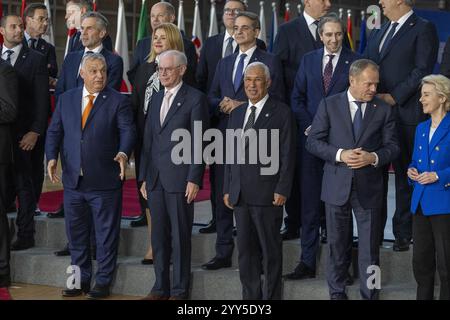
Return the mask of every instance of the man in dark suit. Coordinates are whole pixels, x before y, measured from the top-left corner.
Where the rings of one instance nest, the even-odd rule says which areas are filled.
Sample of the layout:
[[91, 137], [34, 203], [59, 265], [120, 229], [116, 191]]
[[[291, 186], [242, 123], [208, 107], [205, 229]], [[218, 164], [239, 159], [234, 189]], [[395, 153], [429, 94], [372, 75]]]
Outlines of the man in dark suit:
[[36, 197], [39, 192], [35, 189], [42, 187], [43, 165], [45, 131], [47, 127], [48, 109], [49, 104], [48, 73], [46, 60], [43, 55], [23, 45], [24, 30], [22, 19], [15, 15], [7, 15], [2, 18], [0, 24], [0, 32], [3, 36], [4, 40], [1, 57], [14, 67], [18, 78], [20, 91], [18, 109], [18, 116], [15, 128], [14, 144], [15, 158], [16, 183], [19, 206], [16, 223], [18, 227], [17, 239], [11, 246], [11, 250], [23, 250], [34, 246], [34, 216], [37, 203]]
[[[412, 190], [407, 179], [407, 169], [411, 159], [416, 125], [426, 118], [419, 103], [421, 79], [432, 72], [436, 62], [439, 44], [437, 32], [433, 24], [417, 16], [412, 9], [414, 1], [410, 0], [393, 1], [389, 0], [380, 0], [384, 15], [390, 20], [380, 28], [371, 32], [364, 56], [380, 65], [380, 85], [378, 90], [380, 98], [393, 107], [396, 118], [399, 142], [402, 147], [400, 155], [393, 163], [395, 172], [396, 208], [392, 223], [395, 242], [393, 247], [394, 251], [402, 251], [409, 250], [409, 246], [412, 235], [412, 216], [410, 210], [410, 205]], [[385, 181], [385, 192], [383, 216], [383, 231], [387, 215], [388, 170], [386, 166]]]
[[[246, 6], [244, 2], [240, 0], [226, 0], [222, 19], [226, 29], [223, 33], [207, 38], [202, 47], [199, 62], [197, 69], [196, 77], [199, 88], [206, 94], [208, 93], [213, 80], [217, 65], [221, 59], [238, 51], [239, 47], [233, 36], [234, 32], [234, 21], [237, 14], [246, 10]], [[209, 172], [211, 188], [212, 219], [206, 227], [198, 229], [200, 233], [211, 233], [216, 232], [216, 209], [215, 198], [216, 198], [214, 166], [211, 166]], [[266, 44], [261, 40], [257, 38], [257, 46], [261, 49], [266, 51]], [[218, 120], [214, 116], [211, 120], [211, 125], [214, 126]], [[217, 192], [222, 193], [221, 189]]]
[[[182, 79], [187, 67], [187, 59], [184, 53], [170, 49], [160, 55], [159, 68], [160, 83], [165, 87], [165, 91], [160, 91], [152, 98], [149, 117], [145, 129], [139, 181], [143, 181], [141, 192], [148, 203], [151, 214], [153, 227], [151, 235], [156, 279], [150, 294], [146, 299], [153, 300], [170, 300], [188, 299], [191, 274], [191, 238], [194, 209], [193, 202], [201, 185], [204, 171], [204, 162], [190, 161], [184, 162], [184, 159], [173, 159], [172, 152], [179, 142], [171, 139], [178, 129], [189, 132], [191, 139], [188, 149], [183, 151], [183, 157], [188, 152], [189, 159], [193, 159], [193, 150], [202, 150], [202, 144], [194, 141], [194, 127], [200, 126], [200, 132], [207, 129], [208, 123], [208, 110], [206, 98], [201, 92], [183, 83]], [[170, 262], [171, 258], [173, 262], [173, 271], [172, 284], [170, 284]]]
[[13, 200], [15, 193], [13, 192], [14, 188], [13, 165], [13, 146], [15, 142], [13, 131], [13, 127], [18, 113], [18, 84], [17, 77], [13, 68], [0, 58], [0, 96], [0, 300], [7, 300], [11, 299], [8, 289], [11, 283], [9, 262], [10, 256], [10, 247], [9, 228], [7, 216], [7, 207]]
[[[152, 6], [150, 16], [150, 23], [153, 30], [163, 23], [174, 23], [175, 19], [175, 10], [172, 4], [168, 2], [158, 2]], [[145, 62], [146, 62], [150, 53], [152, 36], [139, 40], [134, 51], [132, 64], [128, 73], [129, 80], [133, 83], [135, 75], [139, 66]], [[195, 75], [197, 67], [197, 59], [198, 59], [195, 47], [190, 39], [186, 38], [186, 36], [182, 34], [182, 36], [185, 53], [187, 57], [189, 70]]]
[[[66, 16], [65, 16], [67, 28], [76, 30], [70, 38], [68, 46], [68, 53], [70, 52], [83, 50], [85, 46], [83, 44], [81, 38], [81, 21], [82, 16], [88, 12], [93, 11], [93, 4], [92, 0], [66, 0]], [[102, 44], [104, 48], [112, 52], [113, 52], [112, 40], [108, 33], [102, 40]]]
[[448, 78], [450, 78], [450, 37], [449, 37], [446, 43], [442, 57], [442, 60], [440, 68], [440, 73]]
[[393, 110], [382, 100], [375, 97], [379, 78], [378, 66], [372, 61], [362, 59], [352, 63], [349, 73], [350, 87], [347, 91], [322, 100], [313, 121], [306, 145], [308, 151], [325, 161], [321, 198], [325, 202], [329, 252], [327, 260], [327, 279], [331, 299], [348, 299], [345, 291], [348, 269], [347, 254], [352, 245], [351, 235], [352, 231], [352, 209], [356, 219], [359, 239], [358, 258], [361, 298], [366, 299], [378, 299], [379, 289], [368, 287], [368, 266], [379, 266], [380, 222], [380, 214], [384, 190], [383, 185], [383, 166], [393, 160], [399, 152]]
[[[331, 7], [331, 0], [303, 0], [304, 10], [300, 16], [280, 26], [275, 40], [274, 49], [274, 53], [280, 58], [283, 68], [283, 74], [287, 90], [287, 96], [291, 97], [295, 79], [301, 60], [306, 53], [323, 47], [318, 31], [318, 25], [319, 19], [327, 13]], [[299, 184], [301, 166], [298, 160], [296, 167], [296, 174], [299, 178], [294, 180], [292, 194], [285, 207], [287, 215], [284, 220], [285, 227], [282, 231], [284, 241], [294, 239], [299, 237], [299, 231], [301, 223], [300, 219], [301, 211], [301, 189]], [[296, 151], [298, 159], [299, 158], [302, 146], [299, 144]], [[296, 127], [301, 127], [298, 123]]]
[[324, 48], [313, 51], [304, 55], [296, 77], [292, 97], [291, 106], [297, 118], [299, 143], [301, 147], [300, 155], [300, 187], [303, 191], [301, 201], [301, 255], [300, 262], [293, 273], [288, 274], [285, 278], [294, 280], [315, 277], [317, 252], [319, 248], [319, 237], [320, 219], [325, 216], [325, 208], [320, 198], [323, 169], [323, 161], [307, 152], [304, 146], [313, 118], [322, 99], [344, 91], [348, 88], [348, 74], [351, 63], [360, 57], [341, 45], [345, 36], [345, 29], [341, 20], [334, 13], [321, 18], [319, 25], [319, 34], [324, 44]]
[[83, 80], [80, 74], [80, 67], [82, 59], [86, 54], [93, 53], [100, 53], [104, 56], [107, 63], [108, 86], [119, 91], [122, 82], [123, 72], [123, 62], [122, 58], [103, 47], [102, 43], [102, 39], [106, 36], [108, 23], [107, 19], [101, 14], [97, 12], [89, 12], [82, 16], [81, 29], [81, 39], [85, 48], [83, 50], [69, 53], [66, 57], [62, 66], [60, 76], [59, 76], [55, 92], [56, 98], [66, 91], [83, 85]]
[[[221, 60], [217, 66], [213, 82], [208, 95], [208, 99], [210, 110], [210, 116], [219, 119], [215, 125], [224, 135], [228, 124], [229, 113], [247, 100], [244, 89], [243, 82], [244, 70], [248, 64], [258, 61], [268, 66], [271, 71], [272, 84], [269, 90], [271, 97], [278, 101], [284, 101], [285, 97], [280, 60], [274, 55], [257, 48], [256, 42], [260, 29], [259, 17], [255, 14], [250, 12], [242, 12], [236, 16], [234, 28], [234, 37], [239, 46], [239, 52], [228, 56]], [[222, 192], [224, 180], [224, 165], [217, 163], [212, 165], [215, 171], [216, 209], [216, 227], [217, 231], [216, 248], [216, 256], [210, 261], [202, 266], [206, 270], [214, 270], [231, 266], [231, 257], [234, 247], [234, 243], [232, 235], [233, 223], [232, 211], [224, 205]], [[225, 148], [222, 153], [225, 154]]]
[[[63, 290], [62, 295], [70, 297], [87, 293], [87, 298], [96, 299], [107, 297], [110, 293], [110, 288], [117, 259], [122, 203], [122, 188], [127, 161], [134, 147], [136, 135], [132, 112], [128, 99], [113, 89], [107, 87], [107, 68], [104, 56], [98, 53], [94, 53], [83, 58], [80, 72], [84, 80], [84, 86], [70, 90], [61, 95], [47, 133], [46, 150], [49, 177], [52, 182], [58, 182], [59, 178], [56, 173], [58, 154], [60, 154], [63, 167], [64, 204], [67, 233], [72, 264], [81, 267], [81, 288]], [[94, 287], [90, 289], [92, 270], [90, 254], [90, 233], [92, 222], [95, 226], [97, 245], [97, 270]]]
[[[247, 67], [244, 78], [245, 91], [249, 102], [239, 106], [231, 112], [228, 123], [228, 129], [231, 129], [243, 138], [231, 141], [225, 141], [227, 145], [232, 145], [234, 150], [234, 156], [231, 163], [226, 162], [223, 194], [225, 205], [234, 211], [237, 225], [237, 243], [239, 254], [239, 269], [242, 286], [242, 295], [244, 300], [278, 300], [282, 298], [282, 239], [279, 231], [282, 225], [283, 207], [290, 193], [292, 184], [295, 164], [295, 157], [292, 152], [295, 148], [296, 131], [294, 118], [288, 106], [269, 97], [268, 90], [271, 84], [270, 73], [269, 69], [262, 62], [254, 62]], [[260, 158], [256, 159], [255, 165], [248, 161], [252, 153], [256, 153], [257, 145], [266, 145], [268, 150], [277, 150], [270, 155], [274, 162], [263, 165]], [[264, 137], [259, 135], [260, 130], [264, 130], [267, 135], [266, 140], [260, 141]], [[240, 153], [247, 160], [242, 163], [239, 158]], [[264, 285], [262, 285], [261, 276], [264, 272]], [[272, 134], [276, 131], [277, 135]]]

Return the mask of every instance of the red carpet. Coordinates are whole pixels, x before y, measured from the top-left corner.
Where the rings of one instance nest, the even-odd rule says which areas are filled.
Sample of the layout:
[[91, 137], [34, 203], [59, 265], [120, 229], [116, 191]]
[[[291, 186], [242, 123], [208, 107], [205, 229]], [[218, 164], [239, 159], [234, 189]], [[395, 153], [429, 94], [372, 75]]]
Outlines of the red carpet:
[[[122, 217], [134, 217], [140, 215], [140, 207], [138, 199], [136, 182], [135, 179], [130, 179], [125, 182], [123, 189], [123, 194]], [[59, 207], [63, 200], [63, 190], [58, 190], [60, 191], [55, 191], [43, 193], [40, 198], [39, 207], [41, 211], [46, 212], [52, 212], [56, 211]], [[210, 198], [209, 170], [206, 169], [203, 182], [203, 189], [199, 191], [195, 201], [200, 201], [209, 200]]]

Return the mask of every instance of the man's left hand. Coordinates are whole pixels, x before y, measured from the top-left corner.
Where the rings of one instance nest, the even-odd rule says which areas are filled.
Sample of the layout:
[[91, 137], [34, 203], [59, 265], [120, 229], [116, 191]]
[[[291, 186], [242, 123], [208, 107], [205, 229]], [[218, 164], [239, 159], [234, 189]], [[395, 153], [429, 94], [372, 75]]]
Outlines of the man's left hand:
[[352, 169], [358, 169], [372, 164], [376, 162], [376, 158], [373, 154], [366, 151], [362, 150], [362, 148], [358, 148], [353, 150], [353, 152], [354, 156], [347, 162], [347, 165]]
[[19, 140], [19, 146], [22, 150], [26, 151], [30, 151], [33, 150], [37, 142], [39, 135], [40, 134], [31, 131], [27, 133], [26, 133], [21, 140], [20, 142]]
[[197, 195], [199, 190], [199, 186], [197, 184], [190, 182], [187, 183], [187, 184], [185, 196], [187, 199], [187, 203], [189, 204], [195, 199]]
[[276, 193], [274, 193], [274, 198], [273, 205], [276, 206], [283, 206], [285, 203], [287, 199], [286, 197], [280, 194]]
[[120, 175], [119, 175], [121, 180], [124, 180], [125, 176], [125, 171], [127, 164], [127, 157], [122, 153], [118, 153], [113, 160], [119, 163], [120, 167]]

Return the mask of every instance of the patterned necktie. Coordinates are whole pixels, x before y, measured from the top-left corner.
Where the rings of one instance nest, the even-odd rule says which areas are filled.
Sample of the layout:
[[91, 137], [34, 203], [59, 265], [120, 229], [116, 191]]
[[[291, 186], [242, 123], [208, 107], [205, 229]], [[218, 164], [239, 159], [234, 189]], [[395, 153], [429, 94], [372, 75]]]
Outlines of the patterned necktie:
[[30, 38], [29, 41], [29, 47], [33, 49], [36, 49], [36, 44], [37, 40], [33, 38]]
[[247, 121], [244, 127], [244, 132], [251, 128], [253, 128], [255, 122], [256, 114], [256, 107], [254, 106], [250, 106], [251, 112]]
[[233, 37], [229, 37], [231, 38], [228, 38], [228, 41], [225, 52], [224, 57], [226, 57], [232, 54], [233, 52], [233, 39], [234, 41]]
[[323, 81], [325, 92], [326, 93], [328, 93], [332, 78], [333, 74], [333, 66], [332, 62], [335, 56], [335, 55], [330, 54], [326, 56], [330, 57], [329, 58], [328, 62], [325, 67], [323, 77]]
[[7, 56], [6, 57], [5, 61], [11, 65], [12, 65], [11, 60], [11, 55], [15, 52], [12, 50], [6, 50], [5, 52]]
[[234, 88], [235, 92], [237, 92], [241, 84], [243, 76], [244, 68], [244, 61], [247, 56], [246, 54], [241, 54], [240, 59], [240, 60], [237, 67], [233, 84], [234, 84]]
[[391, 29], [384, 42], [382, 48], [380, 52], [380, 56], [383, 57], [386, 52], [387, 48], [389, 47], [390, 43], [391, 42], [395, 32], [398, 25], [397, 21], [396, 23], [392, 23], [392, 25]]
[[89, 100], [82, 114], [82, 129], [84, 129], [86, 124], [86, 122], [92, 109], [94, 105], [94, 101], [95, 97], [94, 95], [89, 95], [87, 96]]
[[353, 121], [353, 130], [355, 141], [359, 137], [362, 124], [362, 120], [363, 120], [361, 107], [364, 102], [362, 101], [354, 101], [358, 108], [355, 114]]
[[167, 91], [164, 96], [160, 112], [160, 119], [161, 127], [163, 124], [165, 119], [170, 108], [170, 98], [172, 97], [173, 93], [169, 91]]

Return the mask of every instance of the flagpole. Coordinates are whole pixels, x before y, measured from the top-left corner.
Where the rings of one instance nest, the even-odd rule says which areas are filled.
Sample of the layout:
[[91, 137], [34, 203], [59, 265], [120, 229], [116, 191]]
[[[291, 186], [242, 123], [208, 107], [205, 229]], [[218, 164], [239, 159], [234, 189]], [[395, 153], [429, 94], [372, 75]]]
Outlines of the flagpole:
[[301, 15], [302, 11], [302, 6], [303, 5], [299, 4], [297, 6], [297, 10], [299, 17]]
[[215, 0], [211, 0], [210, 20], [210, 26], [208, 34], [208, 37], [218, 34], [218, 28], [216, 14], [216, 7]]
[[181, 31], [185, 32], [185, 23], [184, 18], [183, 1], [181, 0], [179, 0], [178, 17], [178, 27]]
[[265, 21], [264, 2], [265, 1], [261, 1], [259, 2], [260, 6], [260, 13], [259, 17], [260, 21], [260, 32], [258, 38], [266, 43], [267, 43], [266, 25]]

